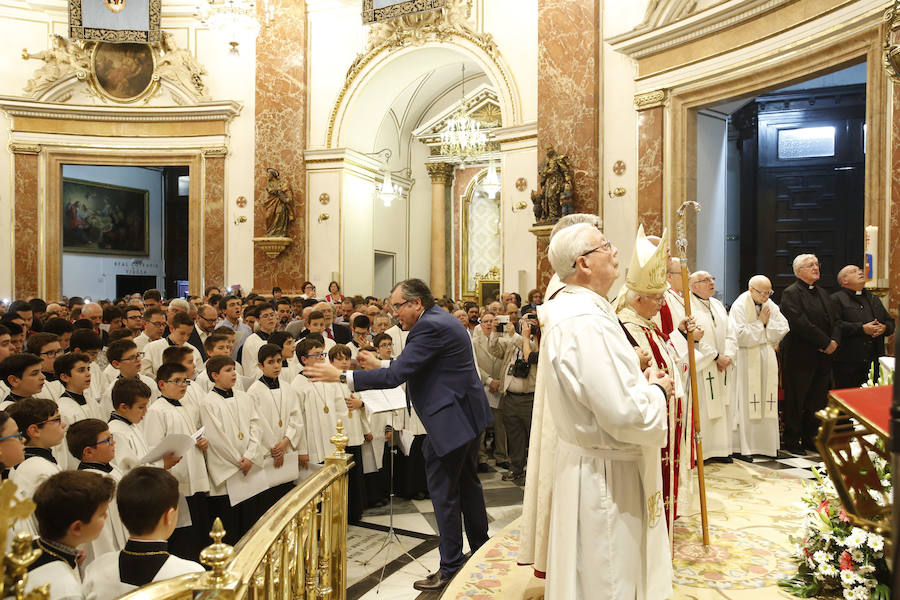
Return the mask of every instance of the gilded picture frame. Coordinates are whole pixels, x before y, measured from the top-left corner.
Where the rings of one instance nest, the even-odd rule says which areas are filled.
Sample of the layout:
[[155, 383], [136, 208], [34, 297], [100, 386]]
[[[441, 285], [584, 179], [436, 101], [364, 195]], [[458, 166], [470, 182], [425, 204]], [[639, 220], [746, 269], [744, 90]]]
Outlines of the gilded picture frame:
[[149, 190], [63, 177], [61, 210], [62, 240], [62, 251], [69, 253], [144, 257], [149, 256]]
[[445, 8], [446, 0], [363, 0], [362, 17], [364, 23], [375, 23], [418, 13]]
[[118, 103], [131, 103], [151, 95], [159, 86], [159, 76], [156, 70], [157, 54], [153, 46], [145, 44], [115, 44], [102, 42], [94, 45], [91, 51], [89, 85], [103, 97]]

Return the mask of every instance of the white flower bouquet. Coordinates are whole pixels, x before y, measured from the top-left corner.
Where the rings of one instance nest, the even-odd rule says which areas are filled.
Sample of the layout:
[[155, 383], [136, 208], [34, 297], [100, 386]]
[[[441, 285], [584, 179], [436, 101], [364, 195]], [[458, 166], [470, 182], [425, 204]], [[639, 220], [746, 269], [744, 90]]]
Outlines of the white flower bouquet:
[[[890, 574], [884, 555], [885, 538], [852, 525], [848, 516], [841, 504], [831, 480], [826, 476], [823, 464], [814, 470], [816, 480], [806, 483], [800, 507], [804, 512], [804, 523], [801, 536], [789, 538], [795, 545], [795, 557], [798, 561], [798, 574], [779, 582], [780, 586], [794, 596], [807, 598], [824, 593], [843, 593], [844, 600], [890, 600]], [[889, 466], [882, 458], [870, 452], [881, 482], [890, 482]], [[887, 500], [879, 494], [875, 501], [881, 503]]]

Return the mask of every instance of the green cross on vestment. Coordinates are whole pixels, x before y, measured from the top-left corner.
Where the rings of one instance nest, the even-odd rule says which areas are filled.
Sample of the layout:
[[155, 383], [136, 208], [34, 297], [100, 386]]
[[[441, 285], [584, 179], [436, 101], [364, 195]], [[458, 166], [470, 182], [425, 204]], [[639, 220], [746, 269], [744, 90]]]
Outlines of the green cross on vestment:
[[757, 410], [758, 406], [761, 404], [759, 400], [757, 400], [756, 396], [754, 393], [753, 398], [753, 399], [750, 403], [754, 408], [754, 410]]
[[714, 378], [711, 372], [709, 372], [707, 378], [706, 378], [709, 383], [710, 389], [710, 399], [713, 400], [715, 399], [713, 388], [713, 384]]

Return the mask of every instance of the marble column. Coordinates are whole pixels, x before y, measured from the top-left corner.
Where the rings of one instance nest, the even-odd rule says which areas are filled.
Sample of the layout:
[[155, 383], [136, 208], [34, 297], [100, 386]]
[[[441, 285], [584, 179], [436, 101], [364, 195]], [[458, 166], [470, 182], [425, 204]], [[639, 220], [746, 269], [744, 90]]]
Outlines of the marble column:
[[447, 190], [453, 181], [454, 173], [454, 165], [449, 163], [427, 163], [426, 169], [431, 179], [432, 185], [431, 252], [430, 285], [433, 296], [439, 297], [447, 294], [446, 232], [446, 200]]
[[201, 290], [211, 285], [225, 286], [225, 224], [225, 159], [227, 152], [226, 147], [204, 149], [204, 196], [203, 200], [204, 222], [204, 252], [203, 285]]
[[[254, 236], [260, 237], [265, 235], [265, 212], [267, 169], [273, 167], [292, 188], [295, 204], [295, 217], [287, 235], [294, 241], [275, 258], [269, 258], [261, 248], [254, 247], [254, 290], [268, 294], [274, 285], [297, 293], [306, 276], [305, 185], [305, 165], [303, 155], [306, 143], [306, 114], [307, 92], [306, 81], [307, 43], [306, 0], [272, 0], [268, 5], [278, 17], [261, 29], [256, 45], [255, 149], [255, 170]], [[257, 6], [261, 19], [264, 5]]]
[[665, 92], [657, 91], [646, 94], [638, 95], [635, 99], [635, 105], [638, 111], [638, 182], [637, 209], [638, 225], [643, 224], [646, 235], [661, 235], [663, 227], [663, 159], [664, 137], [664, 110]]
[[[552, 146], [560, 153], [567, 154], [575, 172], [575, 212], [600, 214], [599, 181], [601, 151], [600, 142], [600, 125], [602, 77], [600, 71], [600, 62], [602, 50], [602, 0], [538, 0], [538, 161], [544, 161], [547, 146]], [[538, 247], [537, 282], [549, 281], [548, 262], [540, 258], [547, 251]]]
[[9, 149], [13, 155], [13, 175], [14, 181], [13, 206], [13, 287], [14, 299], [22, 299], [40, 295], [39, 240], [40, 222], [38, 188], [38, 176], [40, 145], [20, 144], [10, 144]]

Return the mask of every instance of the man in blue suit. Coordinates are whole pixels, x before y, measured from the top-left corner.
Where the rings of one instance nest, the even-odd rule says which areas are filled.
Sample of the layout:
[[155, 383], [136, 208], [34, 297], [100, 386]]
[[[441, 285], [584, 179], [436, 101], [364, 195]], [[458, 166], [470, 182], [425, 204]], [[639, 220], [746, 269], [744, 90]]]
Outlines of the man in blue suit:
[[313, 381], [345, 381], [353, 391], [393, 388], [407, 382], [407, 404], [411, 400], [428, 434], [423, 446], [428, 487], [440, 533], [440, 570], [413, 584], [420, 591], [441, 590], [465, 562], [462, 552], [462, 517], [465, 517], [466, 533], [472, 553], [488, 539], [488, 524], [481, 484], [477, 474], [479, 435], [492, 421], [492, 414], [477, 372], [470, 338], [460, 322], [435, 304], [430, 288], [420, 279], [409, 279], [398, 284], [391, 293], [390, 303], [394, 316], [409, 333], [403, 352], [393, 361], [380, 361], [371, 353], [360, 351], [357, 360], [370, 371], [342, 372], [326, 362], [306, 369], [303, 373]]

